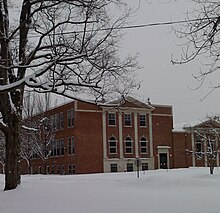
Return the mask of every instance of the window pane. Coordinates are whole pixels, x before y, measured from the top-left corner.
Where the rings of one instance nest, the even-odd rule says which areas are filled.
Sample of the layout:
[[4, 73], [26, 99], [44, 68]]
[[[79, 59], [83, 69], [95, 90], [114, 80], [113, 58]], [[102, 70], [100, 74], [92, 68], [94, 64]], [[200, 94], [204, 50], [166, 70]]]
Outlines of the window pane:
[[127, 172], [132, 172], [133, 170], [133, 164], [132, 163], [128, 163], [127, 166]]
[[115, 117], [115, 113], [109, 113], [108, 116], [108, 124], [111, 125], [115, 125], [116, 124]]
[[71, 112], [71, 125], [73, 128], [74, 124], [74, 109], [72, 107]]
[[67, 112], [67, 126], [70, 127], [71, 127], [71, 111], [69, 109]]
[[117, 172], [117, 164], [112, 164], [110, 165], [111, 167], [111, 172]]
[[71, 152], [71, 138], [69, 136], [68, 141], [68, 153], [70, 156]]
[[141, 141], [141, 146], [146, 146], [147, 142], [146, 144], [146, 141], [142, 142], [144, 141]]
[[140, 126], [146, 126], [146, 115], [140, 115]]
[[110, 147], [110, 153], [113, 154], [117, 153], [117, 149], [113, 147]]
[[125, 152], [128, 153], [133, 153], [133, 142], [130, 137], [127, 137], [125, 140]]
[[64, 155], [64, 139], [61, 139], [60, 142], [60, 155]]
[[144, 152], [146, 155], [147, 151], [147, 142], [146, 138], [142, 137], [144, 138], [141, 138], [140, 143], [140, 151], [143, 155]]
[[117, 153], [117, 142], [115, 138], [113, 137], [112, 136], [108, 142], [109, 142], [109, 152], [110, 154], [114, 154]]
[[132, 153], [132, 148], [128, 147], [126, 147], [126, 153]]
[[58, 140], [56, 140], [56, 155], [59, 156], [60, 154], [60, 141]]
[[110, 141], [109, 144], [111, 146], [116, 146], [116, 141]]
[[148, 163], [142, 163], [142, 171], [148, 170]]
[[125, 126], [131, 126], [131, 114], [124, 114], [124, 122]]
[[198, 143], [197, 141], [196, 146], [196, 150], [197, 152], [201, 152], [202, 150], [202, 143]]

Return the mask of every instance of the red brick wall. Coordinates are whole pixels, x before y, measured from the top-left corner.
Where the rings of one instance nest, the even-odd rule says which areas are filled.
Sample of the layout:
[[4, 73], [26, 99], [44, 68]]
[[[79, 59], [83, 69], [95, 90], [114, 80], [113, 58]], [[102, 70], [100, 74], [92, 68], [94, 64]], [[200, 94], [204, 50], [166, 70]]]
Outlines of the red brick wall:
[[158, 168], [158, 151], [157, 146], [168, 146], [172, 148], [170, 150], [169, 148], [170, 158], [170, 168], [174, 167], [173, 166], [172, 149], [173, 138], [172, 137], [173, 122], [172, 109], [170, 106], [157, 106], [157, 108], [153, 111], [152, 118], [153, 141], [153, 149], [155, 160], [155, 168]]
[[76, 169], [77, 173], [90, 173], [103, 172], [103, 149], [102, 126], [102, 113], [100, 112], [96, 113], [92, 112], [77, 112], [76, 124], [76, 128], [75, 132], [76, 138], [75, 142], [76, 146]]
[[191, 134], [184, 132], [173, 132], [173, 156], [174, 168], [185, 168], [191, 166], [192, 166], [192, 155], [185, 150], [190, 150], [192, 149], [191, 142]]
[[[54, 115], [57, 113], [63, 112], [64, 118], [64, 126], [63, 130], [57, 130], [54, 138], [59, 139], [63, 138], [64, 140], [65, 151], [64, 156], [52, 156], [48, 159], [47, 163], [49, 166], [53, 165], [65, 165], [65, 173], [68, 173], [68, 164], [75, 164], [75, 173], [88, 173], [103, 172], [103, 159], [102, 124], [102, 115], [101, 110], [98, 106], [81, 102], [77, 102], [77, 109], [74, 114], [74, 126], [70, 128], [67, 127], [67, 111], [70, 109], [75, 107], [74, 102], [71, 102], [64, 105], [55, 108], [48, 111], [47, 116]], [[68, 137], [74, 137], [75, 155], [68, 155]], [[35, 173], [40, 165], [44, 169], [44, 164], [42, 160], [38, 159], [32, 160], [32, 165]], [[23, 163], [24, 171], [26, 170], [24, 161]], [[55, 167], [55, 174], [56, 172], [56, 166]]]

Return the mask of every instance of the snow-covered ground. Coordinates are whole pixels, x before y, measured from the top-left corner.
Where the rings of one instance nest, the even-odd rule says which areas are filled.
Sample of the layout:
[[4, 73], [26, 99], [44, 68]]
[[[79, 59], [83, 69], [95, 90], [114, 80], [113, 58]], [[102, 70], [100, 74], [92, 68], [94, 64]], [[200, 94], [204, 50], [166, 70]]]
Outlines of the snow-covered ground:
[[23, 176], [21, 185], [15, 190], [3, 192], [4, 182], [4, 176], [0, 174], [0, 213], [181, 213], [220, 213], [220, 169], [215, 171], [215, 175], [208, 175], [208, 168], [190, 168], [188, 169], [165, 170], [147, 171], [145, 173], [140, 172], [140, 179], [136, 178], [136, 173], [118, 173], [104, 174], [82, 175], [65, 176], [51, 175], [46, 176], [42, 175]]

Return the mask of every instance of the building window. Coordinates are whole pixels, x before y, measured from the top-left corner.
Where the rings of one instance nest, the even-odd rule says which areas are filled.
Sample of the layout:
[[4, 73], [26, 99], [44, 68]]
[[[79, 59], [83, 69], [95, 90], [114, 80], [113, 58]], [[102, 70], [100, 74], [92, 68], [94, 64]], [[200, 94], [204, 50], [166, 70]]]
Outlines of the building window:
[[117, 142], [115, 138], [113, 137], [111, 137], [108, 142], [109, 142], [109, 153], [112, 154], [116, 154], [117, 152]]
[[200, 142], [196, 142], [196, 152], [201, 152], [202, 150], [202, 143]]
[[75, 164], [72, 164], [72, 174], [75, 174]]
[[133, 142], [130, 137], [127, 137], [125, 140], [125, 153], [130, 153], [128, 154], [133, 153]]
[[74, 125], [74, 109], [72, 107], [71, 112], [71, 124], [73, 128]]
[[131, 114], [124, 114], [124, 125], [127, 126], [131, 126]]
[[71, 109], [67, 111], [67, 124], [68, 128], [75, 126], [74, 125], [74, 110], [72, 107]]
[[68, 155], [73, 155], [75, 153], [74, 144], [74, 137], [69, 137], [68, 140]]
[[68, 128], [71, 127], [71, 111], [69, 109], [67, 112], [67, 124]]
[[60, 155], [64, 155], [64, 139], [61, 139], [60, 142]]
[[118, 172], [117, 168], [117, 164], [112, 164], [110, 165], [111, 169], [111, 172]]
[[68, 174], [75, 174], [75, 165], [73, 164], [69, 164], [68, 167]]
[[142, 171], [148, 170], [148, 163], [142, 163]]
[[139, 115], [140, 126], [146, 126], [146, 115]]
[[147, 149], [147, 141], [145, 137], [142, 137], [140, 140], [140, 153], [142, 154], [146, 154], [148, 150]]
[[68, 167], [68, 174], [72, 174], [72, 164], [69, 164]]
[[127, 166], [127, 172], [133, 172], [133, 164], [132, 163], [128, 163]]
[[68, 174], [72, 174], [72, 165], [70, 163], [68, 166]]
[[56, 152], [55, 156], [59, 156], [60, 154], [60, 142], [61, 141], [57, 140], [56, 139], [55, 146], [56, 151], [54, 152]]
[[60, 129], [63, 129], [64, 127], [64, 115], [62, 111], [60, 114]]
[[199, 139], [199, 141], [196, 141], [195, 145], [195, 149], [196, 157], [197, 159], [201, 159], [202, 157], [202, 149], [203, 151], [202, 147], [202, 143]]
[[108, 124], [111, 125], [116, 125], [116, 118], [115, 113], [108, 113]]
[[52, 149], [51, 156], [57, 156], [64, 155], [64, 139], [57, 139], [56, 141], [55, 139], [52, 143]]

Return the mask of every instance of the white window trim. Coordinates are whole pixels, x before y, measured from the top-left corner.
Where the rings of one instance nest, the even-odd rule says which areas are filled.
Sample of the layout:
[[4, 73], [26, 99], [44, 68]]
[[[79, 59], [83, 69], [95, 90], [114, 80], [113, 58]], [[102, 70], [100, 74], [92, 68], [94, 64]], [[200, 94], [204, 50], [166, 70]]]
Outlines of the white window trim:
[[[124, 113], [124, 127], [132, 127], [132, 114], [130, 113]], [[131, 116], [130, 117], [130, 125], [126, 125], [125, 122], [126, 122], [125, 117], [127, 115]]]
[[[116, 140], [116, 138], [113, 136], [109, 138], [111, 138], [114, 137], [115, 139], [115, 141], [113, 141], [117, 144], [116, 145], [115, 147], [111, 146], [110, 147], [110, 142], [114, 140], [109, 139], [108, 141], [109, 147], [109, 154], [118, 154], [118, 150], [117, 146], [118, 140]], [[112, 148], [116, 148], [116, 152], [115, 153], [111, 153], [110, 150]]]
[[[116, 126], [116, 113], [112, 112], [108, 112], [107, 116], [108, 114], [108, 126]], [[111, 114], [113, 114], [115, 119], [114, 118], [115, 124], [113, 125], [114, 124], [109, 124], [109, 119], [110, 121], [109, 116]]]

